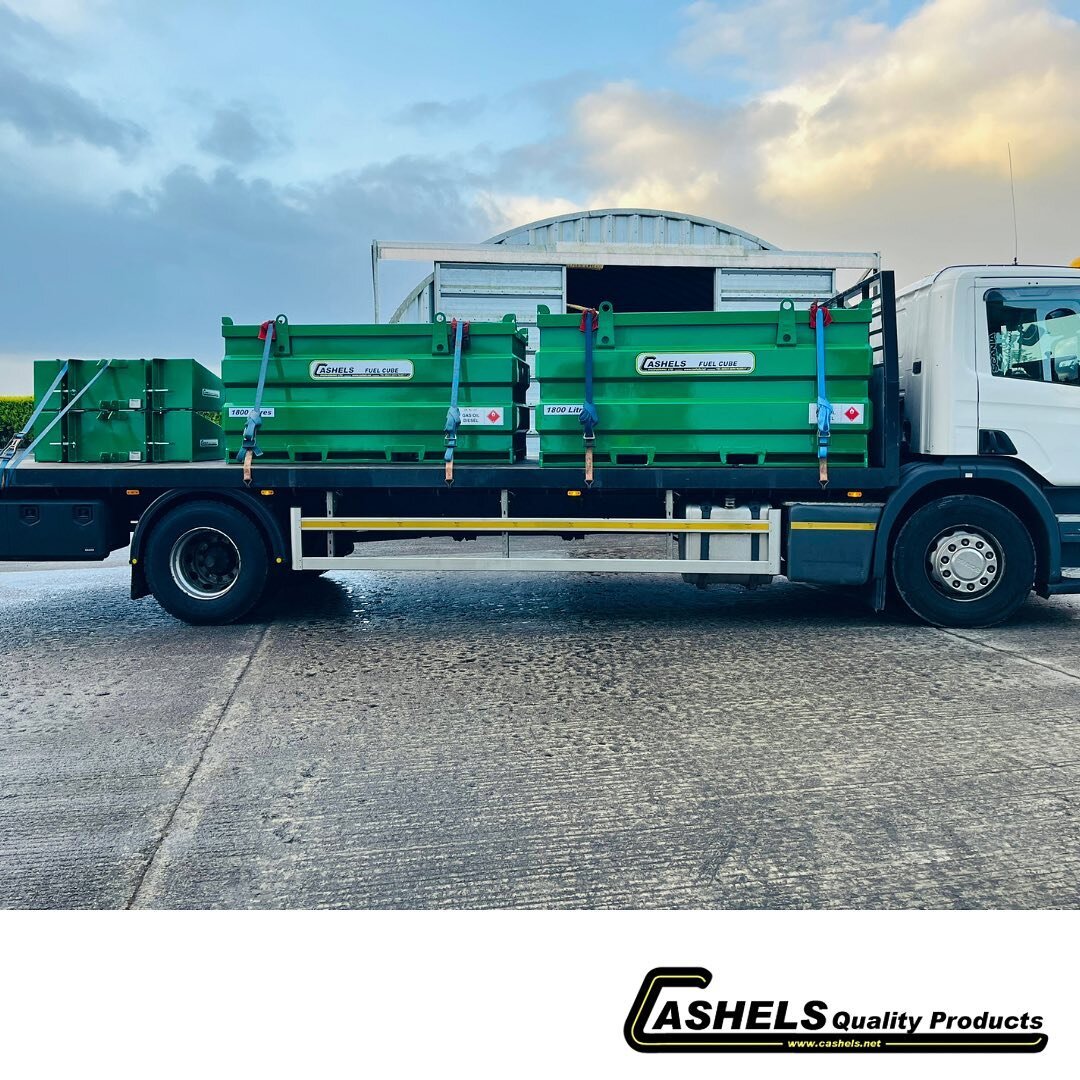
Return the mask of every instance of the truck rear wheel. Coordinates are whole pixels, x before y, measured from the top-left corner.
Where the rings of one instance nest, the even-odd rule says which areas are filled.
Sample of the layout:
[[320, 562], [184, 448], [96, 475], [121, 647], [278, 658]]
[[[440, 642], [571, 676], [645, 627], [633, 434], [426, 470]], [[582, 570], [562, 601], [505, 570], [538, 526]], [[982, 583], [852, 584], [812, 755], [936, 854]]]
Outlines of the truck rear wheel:
[[269, 558], [264, 539], [255, 523], [237, 508], [221, 503], [202, 501], [183, 505], [165, 515], [152, 529], [145, 548], [145, 573], [151, 592], [165, 610], [190, 624], [221, 624], [233, 622], [249, 612], [260, 599], [267, 581]]
[[977, 627], [995, 625], [1010, 617], [1028, 597], [1034, 581], [1035, 555], [1031, 538], [1021, 521], [1007, 508], [989, 499], [976, 496], [949, 496], [933, 502], [913, 513], [898, 533], [892, 556], [893, 581], [902, 600], [917, 617], [933, 625], [955, 627]]

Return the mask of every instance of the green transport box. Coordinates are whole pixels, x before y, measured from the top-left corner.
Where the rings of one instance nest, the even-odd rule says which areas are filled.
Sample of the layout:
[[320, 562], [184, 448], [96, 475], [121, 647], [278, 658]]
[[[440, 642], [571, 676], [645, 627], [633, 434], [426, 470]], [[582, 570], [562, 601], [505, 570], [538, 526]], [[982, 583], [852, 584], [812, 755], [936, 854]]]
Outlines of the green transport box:
[[[107, 370], [80, 401], [77, 408], [97, 408], [101, 402], [116, 401], [127, 405], [137, 400], [141, 409], [178, 409], [216, 413], [222, 406], [223, 390], [220, 378], [192, 359], [155, 358], [151, 359], [112, 359]], [[69, 369], [64, 383], [57, 393], [58, 408], [80, 390], [97, 374], [103, 361], [78, 359], [68, 361]], [[39, 360], [34, 364], [34, 392], [36, 401], [49, 389], [62, 365], [62, 360]]]
[[[787, 300], [775, 310], [618, 314], [607, 302], [600, 307], [594, 343], [594, 402], [600, 419], [595, 431], [594, 460], [598, 465], [767, 466], [816, 465], [816, 344], [808, 314]], [[535, 412], [542, 465], [561, 466], [585, 460], [580, 415], [584, 392], [584, 341], [580, 315], [553, 315], [543, 306], [539, 307], [540, 349], [535, 363], [541, 401]], [[826, 386], [833, 409], [829, 461], [837, 465], [866, 466], [872, 421], [869, 388], [873, 360], [869, 341], [870, 303], [832, 312], [833, 321], [826, 329]]]
[[[33, 437], [49, 429], [35, 451], [36, 460], [53, 462], [180, 462], [219, 459], [224, 455], [224, 438], [219, 426], [202, 413], [218, 414], [224, 394], [220, 379], [193, 359], [157, 358], [153, 359], [113, 359], [97, 379], [105, 361], [77, 359], [67, 361], [67, 374], [34, 427]], [[48, 392], [65, 362], [60, 360], [35, 361], [35, 396], [38, 401]], [[85, 389], [76, 403], [55, 425], [49, 426], [62, 408]]]
[[[35, 460], [47, 462], [183, 462], [220, 459], [224, 452], [224, 438], [221, 428], [209, 419], [191, 410], [98, 412], [72, 409], [45, 437], [35, 450]], [[55, 412], [44, 412], [34, 430], [43, 429], [55, 417]]]
[[[445, 448], [444, 429], [451, 393], [454, 342], [451, 325], [441, 313], [432, 324], [291, 325], [280, 316], [268, 366], [257, 439], [263, 461], [326, 462], [441, 462]], [[472, 322], [463, 349], [458, 402], [462, 415], [454, 461], [481, 463], [513, 462], [524, 456], [527, 411], [524, 405], [529, 373], [525, 362], [526, 334], [510, 315], [500, 322]], [[229, 458], [235, 461], [247, 417], [254, 402], [264, 346], [257, 325], [235, 325], [229, 318], [223, 319], [225, 404], [222, 413]]]

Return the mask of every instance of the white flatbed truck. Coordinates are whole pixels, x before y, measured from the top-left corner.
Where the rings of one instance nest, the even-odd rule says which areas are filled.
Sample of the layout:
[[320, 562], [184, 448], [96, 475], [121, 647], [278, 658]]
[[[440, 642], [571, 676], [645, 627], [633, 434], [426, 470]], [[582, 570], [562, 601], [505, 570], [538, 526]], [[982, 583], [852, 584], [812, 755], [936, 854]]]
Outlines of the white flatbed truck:
[[[1080, 581], [1065, 572], [1080, 567], [1080, 270], [1060, 266], [952, 266], [896, 295], [892, 273], [881, 272], [829, 301], [833, 307], [874, 300], [872, 404], [875, 421], [867, 467], [835, 467], [823, 489], [816, 469], [771, 467], [598, 467], [587, 485], [579, 468], [541, 468], [534, 464], [460, 465], [449, 485], [440, 466], [410, 465], [255, 464], [250, 484], [235, 463], [26, 464], [3, 472], [0, 493], [0, 560], [99, 560], [130, 544], [132, 598], [153, 595], [166, 610], [189, 623], [227, 623], [249, 614], [268, 587], [306, 574], [337, 570], [670, 573], [699, 585], [718, 583], [767, 584], [777, 576], [820, 585], [863, 586], [877, 611], [892, 593], [926, 623], [948, 626], [984, 626], [1006, 620], [1033, 590], [1042, 596], [1080, 592]], [[645, 557], [560, 558], [514, 553], [513, 538], [524, 534], [563, 537], [612, 533], [661, 539], [662, 554]], [[367, 554], [366, 541], [437, 536], [468, 539], [485, 535], [502, 537], [497, 554]]]

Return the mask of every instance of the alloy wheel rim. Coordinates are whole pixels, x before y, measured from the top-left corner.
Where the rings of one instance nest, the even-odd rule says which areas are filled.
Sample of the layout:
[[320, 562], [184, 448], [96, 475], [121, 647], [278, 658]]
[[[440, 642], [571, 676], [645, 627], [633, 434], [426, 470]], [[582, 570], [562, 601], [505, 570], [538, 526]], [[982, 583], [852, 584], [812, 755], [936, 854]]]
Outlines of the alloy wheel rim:
[[239, 577], [242, 563], [239, 551], [234, 541], [222, 531], [207, 526], [190, 530], [179, 537], [173, 545], [170, 557], [170, 571], [175, 584], [186, 595], [196, 600], [207, 601], [221, 598], [234, 587]]
[[983, 598], [996, 588], [1004, 571], [1004, 556], [997, 538], [984, 531], [967, 525], [952, 528], [940, 534], [932, 541], [927, 550], [927, 561], [930, 579], [939, 592], [956, 601], [970, 601]]

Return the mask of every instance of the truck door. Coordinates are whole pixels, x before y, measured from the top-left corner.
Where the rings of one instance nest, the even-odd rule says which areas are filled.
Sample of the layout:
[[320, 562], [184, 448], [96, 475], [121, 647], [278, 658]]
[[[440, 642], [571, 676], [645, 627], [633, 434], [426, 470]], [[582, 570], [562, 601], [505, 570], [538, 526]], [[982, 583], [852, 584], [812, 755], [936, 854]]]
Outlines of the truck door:
[[1080, 283], [1048, 286], [1016, 286], [1003, 282], [1001, 286], [976, 289], [976, 368], [978, 373], [980, 449], [1008, 453], [1010, 441], [1019, 457], [1055, 486], [1080, 485]]

